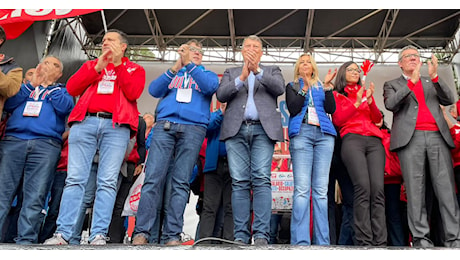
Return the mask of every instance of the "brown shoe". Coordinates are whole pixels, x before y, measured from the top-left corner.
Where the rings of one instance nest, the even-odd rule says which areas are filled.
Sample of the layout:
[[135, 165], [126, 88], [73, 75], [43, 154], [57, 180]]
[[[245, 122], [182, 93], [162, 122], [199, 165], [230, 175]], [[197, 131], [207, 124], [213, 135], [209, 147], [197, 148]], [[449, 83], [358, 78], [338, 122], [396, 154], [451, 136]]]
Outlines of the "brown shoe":
[[146, 238], [142, 235], [138, 235], [133, 238], [132, 243], [134, 245], [143, 245], [148, 244], [148, 242]]
[[177, 240], [173, 240], [168, 242], [164, 245], [169, 246], [176, 246], [181, 245], [181, 242]]

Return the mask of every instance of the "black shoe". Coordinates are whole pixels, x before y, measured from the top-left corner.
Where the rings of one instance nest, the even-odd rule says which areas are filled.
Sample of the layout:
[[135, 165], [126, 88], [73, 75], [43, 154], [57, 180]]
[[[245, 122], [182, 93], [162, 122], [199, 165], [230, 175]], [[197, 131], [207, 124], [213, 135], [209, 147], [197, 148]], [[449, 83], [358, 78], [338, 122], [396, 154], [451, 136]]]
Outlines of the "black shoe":
[[259, 246], [268, 245], [268, 243], [267, 239], [263, 238], [256, 238], [254, 241], [254, 245]]
[[434, 245], [431, 240], [424, 238], [419, 238], [415, 239], [414, 237], [413, 243], [413, 247], [420, 248], [430, 248], [434, 247]]
[[447, 241], [444, 243], [445, 247], [454, 248], [460, 248], [460, 240], [454, 240], [452, 241]]

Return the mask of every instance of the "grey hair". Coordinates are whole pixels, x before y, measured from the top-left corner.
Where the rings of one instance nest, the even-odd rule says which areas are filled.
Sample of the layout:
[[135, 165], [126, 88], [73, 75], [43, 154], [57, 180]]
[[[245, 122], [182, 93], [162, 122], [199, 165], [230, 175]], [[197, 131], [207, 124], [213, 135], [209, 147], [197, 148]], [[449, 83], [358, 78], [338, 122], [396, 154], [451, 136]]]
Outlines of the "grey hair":
[[415, 51], [419, 52], [417, 47], [416, 47], [413, 45], [408, 45], [404, 47], [403, 47], [399, 53], [398, 57], [398, 61], [401, 61], [403, 57], [402, 53], [406, 50], [410, 49], [417, 50]]
[[262, 47], [262, 41], [258, 36], [254, 35], [251, 35], [247, 36], [245, 39], [244, 37], [243, 44], [244, 46], [244, 42], [247, 40], [251, 40], [258, 41], [261, 45]]
[[40, 62], [41, 64], [46, 58], [51, 57], [57, 59], [59, 61], [60, 65], [61, 72], [63, 72], [64, 68], [64, 66], [62, 62], [59, 57], [58, 57], [54, 55], [48, 55], [44, 57], [43, 57]]
[[186, 44], [189, 45], [192, 43], [193, 43], [199, 47], [201, 48], [203, 47], [202, 43], [195, 39], [192, 39], [188, 41], [187, 40]]

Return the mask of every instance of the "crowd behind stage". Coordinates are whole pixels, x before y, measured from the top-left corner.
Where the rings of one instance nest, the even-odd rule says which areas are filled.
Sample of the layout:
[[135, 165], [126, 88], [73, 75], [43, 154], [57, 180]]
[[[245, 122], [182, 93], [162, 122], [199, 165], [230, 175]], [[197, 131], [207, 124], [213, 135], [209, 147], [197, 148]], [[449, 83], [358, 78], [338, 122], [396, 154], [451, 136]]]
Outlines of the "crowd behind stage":
[[[144, 68], [125, 56], [128, 45], [127, 35], [118, 29], [110, 29], [103, 35], [101, 56], [83, 64], [66, 82], [60, 83], [64, 64], [58, 56], [46, 55], [35, 68], [24, 70], [14, 58], [0, 53], [0, 134], [0, 243], [66, 245], [124, 243], [135, 245], [156, 244], [174, 246], [190, 243], [183, 231], [185, 209], [191, 194], [197, 195], [196, 212], [199, 218], [193, 244], [229, 244], [248, 245], [289, 244], [297, 246], [320, 245], [349, 245], [372, 247], [390, 246], [424, 248], [439, 247], [460, 247], [460, 220], [458, 188], [460, 181], [460, 128], [457, 96], [438, 74], [438, 61], [435, 55], [422, 62], [418, 49], [410, 44], [399, 52], [400, 77], [387, 79], [383, 86], [377, 86], [366, 76], [372, 66], [349, 61], [331, 69], [320, 77], [313, 53], [300, 54], [293, 68], [294, 78], [284, 79], [279, 66], [260, 63], [263, 52], [261, 39], [253, 34], [242, 41], [241, 51], [244, 62], [239, 66], [227, 68], [221, 79], [201, 63], [204, 53], [201, 41], [191, 39], [177, 48], [178, 59], [167, 70], [151, 82], [147, 82]], [[150, 95], [160, 100], [151, 113], [139, 114], [137, 103], [146, 83]], [[289, 118], [286, 137], [283, 133], [278, 98], [285, 95]], [[378, 107], [374, 99], [375, 88], [383, 88], [384, 107]], [[385, 109], [393, 114], [391, 130], [384, 118]], [[0, 26], [0, 47], [8, 39]], [[213, 97], [219, 102], [216, 110], [210, 111]], [[429, 75], [421, 75], [421, 67], [426, 67]], [[277, 191], [291, 191], [280, 197]], [[271, 180], [288, 176], [287, 181]], [[88, 229], [88, 237], [81, 236]]]

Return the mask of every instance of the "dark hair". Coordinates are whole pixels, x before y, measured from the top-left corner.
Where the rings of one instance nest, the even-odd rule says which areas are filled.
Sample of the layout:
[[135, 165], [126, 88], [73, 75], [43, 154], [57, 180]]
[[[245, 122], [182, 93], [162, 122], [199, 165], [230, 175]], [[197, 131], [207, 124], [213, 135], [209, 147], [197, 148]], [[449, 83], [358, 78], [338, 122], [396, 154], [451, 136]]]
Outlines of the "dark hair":
[[[356, 63], [352, 61], [347, 61], [349, 62], [345, 62], [338, 70], [336, 77], [335, 84], [334, 84], [337, 91], [337, 92], [346, 96], [348, 96], [347, 95], [344, 90], [347, 85], [346, 76], [346, 70], [351, 64], [355, 64], [358, 65]], [[361, 77], [360, 77], [357, 83], [359, 85], [361, 85]]]
[[126, 43], [128, 45], [129, 45], [128, 38], [127, 34], [120, 30], [116, 29], [110, 29], [105, 33], [114, 32], [119, 34], [121, 39], [121, 42]]
[[0, 44], [0, 48], [6, 41], [6, 34], [2, 26], [0, 26], [0, 41], [3, 40]]

